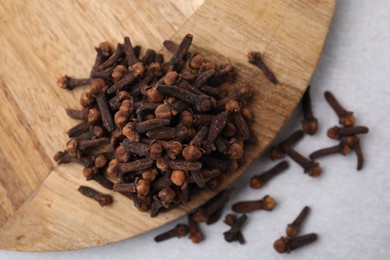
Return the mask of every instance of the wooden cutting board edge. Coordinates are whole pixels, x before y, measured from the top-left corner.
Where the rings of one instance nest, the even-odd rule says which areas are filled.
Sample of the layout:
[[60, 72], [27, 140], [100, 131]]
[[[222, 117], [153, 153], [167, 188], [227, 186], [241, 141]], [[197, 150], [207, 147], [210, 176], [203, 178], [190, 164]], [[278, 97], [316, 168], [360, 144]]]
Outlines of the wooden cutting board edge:
[[[39, 191], [41, 190], [43, 186], [46, 182], [46, 179], [42, 184], [38, 186], [38, 187], [34, 192], [29, 198], [26, 202], [27, 202], [33, 201], [36, 195], [40, 193]], [[304, 92], [304, 89], [298, 89], [299, 93], [300, 91], [300, 95], [299, 99], [300, 99]], [[293, 110], [292, 110], [289, 116], [284, 120], [283, 125], [284, 125], [295, 109]], [[57, 166], [55, 166], [54, 170], [46, 177], [48, 178], [52, 175], [53, 171], [55, 171], [57, 170]], [[184, 211], [186, 210], [185, 207], [180, 207], [180, 208], [185, 210], [183, 211], [181, 210], [183, 216], [186, 212]], [[23, 211], [24, 205], [16, 212], [16, 215], [19, 211]], [[255, 156], [251, 159], [255, 160], [256, 156], [257, 157], [261, 155], [259, 154]], [[266, 145], [267, 146], [271, 143], [271, 139]], [[7, 248], [13, 250], [14, 249], [18, 250], [20, 249], [14, 248]], [[179, 34], [177, 32], [173, 37], [174, 39], [174, 37]], [[319, 60], [319, 56], [318, 56], [316, 64]], [[295, 104], [298, 105], [298, 102]], [[98, 246], [98, 245], [99, 244], [95, 245]], [[108, 243], [103, 243], [106, 244]], [[222, 188], [221, 186], [220, 188]], [[28, 203], [24, 203], [26, 204]], [[1, 232], [1, 228], [0, 230]], [[126, 239], [125, 237], [124, 239]], [[119, 239], [118, 241], [120, 241]], [[113, 240], [112, 242], [114, 242]]]

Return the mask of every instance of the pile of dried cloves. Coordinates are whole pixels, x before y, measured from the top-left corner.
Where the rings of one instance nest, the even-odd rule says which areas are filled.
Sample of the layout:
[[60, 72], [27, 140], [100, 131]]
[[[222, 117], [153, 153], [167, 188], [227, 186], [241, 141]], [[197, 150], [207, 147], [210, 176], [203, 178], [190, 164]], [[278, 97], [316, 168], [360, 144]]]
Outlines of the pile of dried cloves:
[[[250, 128], [251, 114], [248, 104], [251, 94], [250, 86], [243, 85], [235, 85], [234, 89], [229, 91], [220, 85], [224, 82], [234, 82], [235, 74], [234, 68], [229, 64], [217, 64], [206, 59], [201, 54], [188, 52], [194, 36], [187, 34], [179, 44], [166, 40], [163, 45], [174, 54], [168, 61], [164, 62], [164, 56], [151, 49], [146, 50], [145, 54], [140, 58], [140, 46], [133, 47], [129, 37], [124, 37], [124, 44], [118, 44], [114, 51], [107, 42], [102, 42], [95, 48], [97, 55], [90, 76], [84, 79], [77, 79], [67, 76], [60, 77], [57, 83], [62, 88], [70, 90], [77, 86], [90, 85], [90, 89], [81, 95], [80, 102], [82, 109], [66, 109], [69, 117], [82, 121], [67, 132], [70, 139], [66, 145], [65, 151], [59, 152], [53, 157], [58, 164], [73, 162], [79, 163], [85, 167], [83, 173], [87, 180], [95, 180], [104, 187], [118, 192], [133, 200], [136, 207], [141, 211], [150, 211], [152, 216], [189, 200], [193, 194], [204, 188], [212, 189], [216, 187], [221, 177], [231, 171], [235, 171], [243, 162], [244, 145], [250, 140], [251, 134]], [[103, 206], [112, 202], [105, 194], [83, 187], [79, 190], [84, 195], [96, 200]]]
[[[164, 41], [164, 47], [174, 54], [164, 63], [164, 56], [149, 48], [140, 59], [140, 46], [133, 47], [128, 36], [114, 51], [106, 41], [95, 48], [97, 55], [89, 78], [77, 79], [66, 76], [60, 77], [57, 83], [62, 88], [70, 90], [79, 86], [90, 85], [90, 90], [83, 93], [80, 98], [81, 110], [67, 108], [68, 117], [82, 121], [68, 131], [69, 140], [64, 151], [58, 153], [53, 157], [58, 164], [74, 162], [84, 166], [83, 173], [87, 180], [94, 180], [107, 189], [116, 191], [129, 198], [140, 211], [151, 211], [151, 217], [190, 200], [191, 196], [205, 188], [214, 189], [223, 176], [238, 169], [243, 162], [244, 146], [255, 141], [250, 129], [252, 118], [249, 102], [252, 95], [250, 87], [245, 85], [236, 85], [231, 91], [220, 85], [225, 82], [234, 83], [235, 69], [229, 64], [218, 65], [199, 54], [189, 52], [193, 36], [187, 33], [179, 45], [171, 41]], [[358, 135], [367, 133], [369, 129], [364, 126], [354, 126], [355, 118], [352, 112], [346, 110], [330, 92], [325, 92], [325, 98], [338, 116], [341, 127], [334, 126], [328, 130], [328, 137], [340, 141], [339, 145], [315, 151], [307, 159], [292, 147], [306, 135], [314, 135], [318, 129], [318, 120], [314, 117], [311, 105], [309, 86], [302, 100], [303, 116], [302, 129], [294, 132], [282, 142], [270, 149], [270, 159], [278, 160], [288, 156], [302, 167], [305, 173], [312, 177], [319, 177], [323, 170], [315, 159], [335, 153], [344, 154], [355, 151], [358, 161], [357, 169], [362, 170], [364, 160]], [[154, 241], [159, 242], [175, 237], [189, 236], [193, 243], [198, 243], [205, 239], [199, 223], [213, 224], [222, 217], [224, 206], [230, 198], [234, 188], [222, 191], [206, 203], [188, 215], [188, 224], [179, 224], [174, 228], [156, 237]], [[231, 228], [222, 234], [227, 242], [237, 241], [244, 245], [245, 239], [241, 230], [248, 218], [246, 214], [257, 210], [272, 211], [278, 203], [273, 197], [267, 195], [257, 200], [236, 202], [231, 209], [242, 216], [231, 213], [226, 215], [224, 221]], [[273, 244], [278, 253], [287, 253], [317, 240], [317, 234], [313, 233], [297, 237], [302, 223], [309, 211], [307, 205], [286, 230], [287, 237], [282, 237]], [[290, 167], [287, 161], [282, 161], [270, 169], [250, 179], [250, 186], [255, 189], [261, 188]], [[248, 55], [248, 62], [258, 67], [272, 84], [279, 84], [275, 74], [265, 65], [259, 52], [251, 51]], [[86, 186], [81, 186], [78, 191], [85, 196], [95, 200], [102, 206], [110, 204], [114, 201], [111, 195], [105, 194]]]

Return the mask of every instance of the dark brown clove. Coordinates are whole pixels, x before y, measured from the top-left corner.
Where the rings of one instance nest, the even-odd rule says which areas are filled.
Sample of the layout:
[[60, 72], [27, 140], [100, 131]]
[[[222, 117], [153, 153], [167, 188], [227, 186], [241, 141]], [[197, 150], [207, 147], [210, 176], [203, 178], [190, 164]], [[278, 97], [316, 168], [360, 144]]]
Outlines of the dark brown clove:
[[248, 53], [248, 55], [249, 63], [253, 64], [260, 68], [263, 72], [267, 79], [273, 83], [275, 85], [279, 83], [277, 79], [273, 73], [265, 64], [262, 59], [260, 52], [256, 52], [252, 51]]
[[304, 132], [310, 135], [314, 135], [317, 132], [318, 128], [318, 122], [317, 118], [314, 117], [312, 110], [311, 100], [310, 95], [310, 91], [311, 87], [309, 85], [303, 96], [302, 101], [302, 107], [304, 119], [302, 122], [302, 127]]
[[118, 165], [120, 174], [121, 173], [133, 172], [136, 171], [143, 170], [147, 169], [151, 167], [153, 163], [153, 160], [148, 158], [144, 158], [146, 159], [141, 159], [126, 163], [121, 163]]
[[110, 87], [107, 91], [108, 94], [112, 94], [123, 89], [126, 85], [130, 84], [136, 80], [137, 78], [141, 78], [144, 74], [145, 73], [145, 69], [142, 63], [139, 62], [134, 64], [129, 68], [129, 72], [120, 80]]
[[110, 44], [107, 42], [102, 42], [97, 46], [99, 47], [95, 47], [95, 51], [97, 52], [94, 64], [91, 71], [91, 76], [97, 71], [99, 66], [108, 59], [112, 52]]
[[218, 135], [220, 134], [224, 127], [227, 121], [228, 117], [228, 113], [226, 112], [221, 112], [216, 116], [214, 121], [211, 124], [208, 132], [207, 137], [203, 142], [203, 147], [205, 148], [206, 152], [207, 153], [211, 153], [210, 152], [215, 150], [216, 148], [214, 144], [215, 141]]
[[277, 175], [281, 173], [286, 170], [289, 166], [288, 162], [286, 161], [282, 161], [282, 162], [278, 164], [272, 168], [267, 171], [266, 171], [259, 175], [252, 176], [252, 178], [250, 180], [250, 186], [255, 189], [258, 189], [263, 187], [266, 183]]
[[87, 132], [89, 131], [89, 127], [88, 123], [85, 122], [81, 122], [67, 131], [68, 136], [71, 138]]
[[329, 128], [327, 133], [328, 137], [332, 139], [339, 140], [344, 137], [354, 135], [361, 134], [365, 134], [369, 132], [369, 130], [367, 127], [363, 126], [359, 126], [343, 127], [339, 127], [335, 126], [331, 128]]
[[123, 46], [122, 45], [118, 43], [116, 49], [109, 58], [98, 67], [98, 71], [102, 71], [109, 68], [113, 68], [117, 62], [124, 54]]
[[94, 162], [92, 157], [87, 156], [83, 156], [77, 157], [70, 156], [68, 152], [60, 152], [62, 151], [58, 152], [54, 155], [54, 161], [55, 161], [59, 164], [67, 163], [71, 163], [72, 162], [77, 163], [85, 167], [90, 167], [92, 166]]
[[101, 207], [106, 206], [113, 203], [113, 199], [111, 195], [105, 194], [103, 194], [87, 186], [80, 186], [78, 190], [80, 193], [87, 197], [97, 201]]
[[310, 208], [307, 206], [305, 206], [293, 222], [287, 225], [286, 232], [287, 236], [291, 238], [291, 237], [295, 237], [300, 233], [302, 224], [303, 222], [306, 218], [310, 211]]
[[69, 90], [73, 90], [76, 87], [80, 86], [89, 85], [90, 84], [92, 79], [90, 78], [75, 78], [65, 75], [60, 77], [57, 80], [57, 85], [61, 88]]
[[144, 66], [148, 65], [153, 62], [155, 61], [156, 57], [156, 51], [152, 49], [147, 49], [144, 55], [141, 59], [140, 61], [142, 62]]
[[292, 238], [282, 237], [274, 242], [274, 249], [279, 253], [289, 253], [294, 250], [303, 247], [312, 243], [316, 241], [318, 238], [317, 234], [313, 233], [309, 233], [311, 234], [304, 235], [297, 237]]
[[69, 117], [73, 119], [86, 121], [88, 114], [88, 109], [85, 108], [81, 110], [71, 109], [66, 109], [66, 113]]
[[110, 132], [114, 130], [114, 124], [113, 119], [110, 112], [108, 102], [106, 97], [105, 92], [107, 89], [107, 87], [103, 79], [94, 79], [91, 83], [91, 90], [97, 102], [100, 112], [102, 121], [105, 128]]
[[145, 121], [136, 123], [135, 125], [135, 129], [138, 133], [142, 133], [161, 127], [166, 126], [170, 124], [170, 120], [166, 119], [152, 119]]
[[168, 162], [169, 167], [173, 170], [177, 170], [192, 171], [196, 171], [201, 169], [202, 167], [202, 163], [200, 162], [192, 162], [176, 160], [174, 160]]
[[102, 137], [102, 138], [93, 139], [89, 140], [82, 140], [77, 143], [77, 149], [82, 150], [88, 149], [90, 148], [94, 148], [105, 144], [109, 144], [110, 143], [110, 139], [106, 137]]
[[193, 37], [191, 34], [187, 34], [182, 40], [181, 42], [175, 50], [175, 51], [169, 62], [169, 65], [173, 67], [171, 68], [176, 71], [180, 63], [184, 58], [188, 52], [189, 48], [190, 47], [192, 43]]
[[346, 127], [350, 127], [354, 125], [355, 121], [355, 116], [354, 118], [353, 112], [347, 111], [338, 101], [335, 97], [330, 91], [326, 91], [324, 94], [325, 97], [330, 106], [331, 106], [336, 113], [339, 118], [339, 123]]
[[129, 37], [125, 37], [124, 40], [124, 51], [128, 62], [128, 66], [130, 67], [138, 62], [138, 59], [135, 53], [133, 48]]
[[154, 238], [155, 242], [161, 242], [172, 238], [175, 237], [179, 238], [187, 235], [188, 233], [188, 226], [184, 224], [177, 224], [174, 228], [159, 235]]
[[193, 87], [197, 89], [199, 89], [204, 85], [205, 85], [208, 80], [215, 74], [215, 70], [208, 70], [198, 76], [193, 84]]
[[200, 112], [205, 112], [211, 109], [211, 104], [210, 97], [206, 95], [196, 95], [188, 91], [181, 88], [175, 86], [157, 85], [157, 90], [166, 95], [177, 98], [186, 102], [193, 104], [196, 109]]
[[290, 147], [285, 147], [285, 150], [286, 154], [303, 168], [305, 173], [309, 173], [307, 174], [312, 177], [317, 177], [321, 175], [322, 171], [320, 164], [314, 161], [310, 160], [306, 158]]
[[136, 191], [136, 187], [135, 183], [116, 183], [115, 185], [114, 183], [113, 189], [114, 191], [123, 192], [130, 192], [135, 193]]
[[312, 160], [329, 155], [339, 153], [345, 155], [350, 152], [352, 148], [351, 147], [347, 142], [343, 140], [338, 145], [321, 149], [318, 150], [313, 152], [309, 155], [309, 158]]
[[252, 201], [244, 201], [233, 204], [232, 209], [234, 211], [238, 213], [248, 213], [257, 210], [261, 210], [272, 211], [276, 205], [277, 203], [275, 199], [268, 195], [267, 195], [262, 198], [263, 199]]
[[146, 132], [146, 136], [153, 139], [164, 140], [182, 140], [180, 141], [187, 139], [188, 135], [188, 128], [185, 127], [179, 124], [175, 127], [161, 127], [154, 129], [150, 130]]

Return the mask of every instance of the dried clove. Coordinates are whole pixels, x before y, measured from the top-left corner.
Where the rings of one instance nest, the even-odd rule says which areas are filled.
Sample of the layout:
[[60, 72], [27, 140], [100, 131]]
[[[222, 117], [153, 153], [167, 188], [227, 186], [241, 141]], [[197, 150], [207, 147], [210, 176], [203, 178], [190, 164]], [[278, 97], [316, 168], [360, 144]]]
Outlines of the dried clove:
[[311, 234], [304, 235], [297, 237], [292, 238], [282, 237], [274, 242], [274, 249], [279, 253], [289, 253], [294, 250], [303, 247], [312, 243], [316, 241], [318, 237], [316, 233], [309, 233]]
[[303, 222], [306, 218], [310, 211], [310, 208], [307, 206], [305, 206], [293, 222], [287, 225], [286, 232], [287, 236], [291, 238], [292, 237], [296, 237], [299, 233], [301, 231], [301, 227]]
[[354, 125], [355, 121], [355, 116], [354, 118], [353, 112], [347, 111], [338, 101], [335, 97], [330, 91], [326, 91], [324, 94], [325, 97], [330, 106], [331, 106], [336, 113], [339, 118], [339, 123], [346, 127], [350, 127]]
[[184, 224], [177, 224], [174, 228], [163, 233], [159, 235], [154, 238], [155, 242], [161, 242], [175, 237], [179, 238], [187, 235], [188, 233], [188, 226]]
[[211, 104], [210, 97], [206, 95], [196, 95], [186, 90], [179, 88], [180, 87], [161, 85], [157, 85], [157, 90], [166, 95], [168, 95], [174, 97], [192, 104], [199, 112], [205, 112], [211, 109]]
[[238, 213], [248, 213], [257, 210], [261, 210], [272, 211], [276, 205], [277, 203], [275, 199], [268, 195], [267, 195], [262, 198], [263, 199], [252, 201], [244, 201], [233, 204], [232, 209], [234, 211]]
[[141, 159], [126, 163], [120, 163], [118, 167], [119, 167], [119, 172], [122, 173], [132, 172], [136, 171], [143, 170], [147, 169], [151, 167], [153, 163], [153, 160], [148, 158], [143, 158], [145, 159]]
[[343, 141], [341, 141], [338, 145], [321, 149], [318, 150], [311, 153], [309, 156], [310, 159], [314, 160], [321, 157], [333, 154], [339, 153], [345, 155], [351, 151], [351, 147], [347, 142]]
[[307, 174], [312, 177], [317, 177], [321, 175], [322, 170], [320, 164], [312, 160], [307, 159], [292, 148], [290, 147], [285, 147], [285, 151], [287, 155], [297, 163], [303, 168], [305, 173], [309, 173]]
[[61, 88], [69, 90], [72, 90], [76, 87], [80, 86], [89, 85], [90, 84], [92, 79], [90, 78], [83, 78], [77, 79], [79, 78], [73, 78], [66, 75], [62, 76], [57, 79], [57, 85]]
[[361, 134], [365, 134], [369, 132], [369, 130], [367, 127], [363, 126], [354, 126], [343, 128], [335, 126], [333, 127], [328, 129], [328, 130], [327, 134], [329, 138], [339, 140], [344, 137], [354, 135]]
[[92, 157], [84, 156], [76, 157], [70, 156], [68, 152], [62, 152], [60, 151], [55, 154], [54, 159], [58, 164], [69, 163], [74, 162], [79, 164], [85, 167], [90, 167], [93, 165], [93, 161]]
[[101, 207], [106, 206], [113, 203], [113, 200], [111, 195], [103, 194], [87, 186], [80, 186], [78, 190], [80, 193], [89, 198], [96, 200], [99, 204]]
[[289, 167], [289, 165], [287, 161], [283, 161], [267, 171], [259, 175], [252, 176], [252, 178], [250, 180], [250, 186], [255, 189], [258, 189], [263, 187], [266, 183], [277, 175], [281, 173]]
[[279, 83], [277, 79], [273, 73], [265, 64], [262, 59], [260, 52], [256, 52], [252, 51], [248, 53], [248, 55], [249, 63], [253, 64], [260, 68], [263, 72], [267, 79], [273, 83], [275, 85]]
[[311, 87], [309, 85], [303, 96], [302, 101], [302, 107], [304, 119], [302, 122], [302, 127], [304, 132], [310, 135], [314, 135], [317, 132], [318, 128], [318, 120], [313, 115], [311, 101], [310, 95], [310, 91]]

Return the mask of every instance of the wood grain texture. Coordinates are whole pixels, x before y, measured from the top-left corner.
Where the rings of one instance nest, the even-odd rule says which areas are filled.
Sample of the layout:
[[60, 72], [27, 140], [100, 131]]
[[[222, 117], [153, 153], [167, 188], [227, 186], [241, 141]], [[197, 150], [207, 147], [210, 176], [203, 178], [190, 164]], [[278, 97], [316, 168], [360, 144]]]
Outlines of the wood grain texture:
[[[250, 147], [246, 152], [246, 165], [236, 173], [229, 175], [219, 189], [224, 187], [242, 173], [253, 160], [258, 157], [279, 131], [298, 103], [316, 66], [329, 26], [335, 5], [335, 0], [318, 1], [312, 0], [283, 1], [265, 0], [225, 1], [207, 0], [203, 5], [201, 0], [188, 2], [164, 1], [131, 1], [125, 4], [119, 1], [75, 1], [48, 2], [34, 1], [1, 1], [0, 6], [0, 43], [4, 50], [0, 54], [0, 95], [2, 120], [0, 126], [0, 248], [13, 250], [46, 251], [74, 249], [102, 245], [125, 239], [145, 232], [173, 220], [206, 201], [214, 192], [202, 192], [191, 202], [156, 218], [150, 218], [148, 214], [138, 212], [128, 199], [118, 194], [114, 194], [115, 202], [111, 207], [102, 208], [95, 202], [80, 196], [77, 190], [78, 186], [86, 183], [81, 173], [81, 167], [73, 165], [56, 166], [51, 158], [56, 151], [63, 149], [66, 138], [64, 129], [70, 128], [76, 122], [66, 119], [65, 107], [78, 107], [78, 98], [83, 89], [67, 92], [55, 87], [56, 76], [66, 73], [76, 76], [88, 75], [95, 56], [93, 48], [99, 41], [108, 40], [114, 44], [126, 35], [130, 35], [134, 44], [160, 49], [162, 40], [172, 38], [178, 40], [190, 31], [194, 36], [194, 49], [210, 55], [216, 60], [222, 60], [225, 55], [236, 67], [239, 74], [238, 82], [249, 82], [254, 89], [253, 108], [255, 119], [253, 129], [259, 140], [259, 145]], [[263, 53], [265, 61], [274, 72], [281, 83], [275, 86], [269, 83], [258, 69], [247, 63], [246, 53], [252, 49]], [[88, 181], [90, 186], [106, 193], [110, 193]]]

